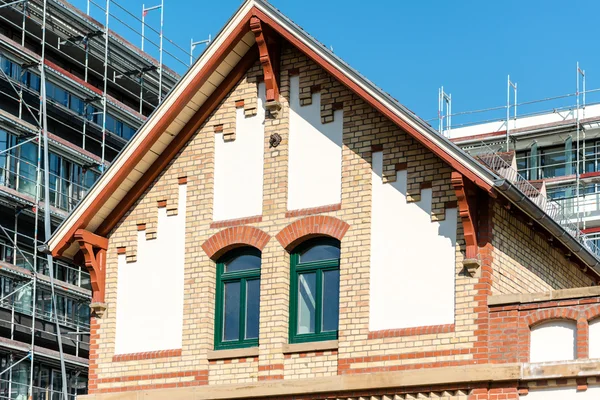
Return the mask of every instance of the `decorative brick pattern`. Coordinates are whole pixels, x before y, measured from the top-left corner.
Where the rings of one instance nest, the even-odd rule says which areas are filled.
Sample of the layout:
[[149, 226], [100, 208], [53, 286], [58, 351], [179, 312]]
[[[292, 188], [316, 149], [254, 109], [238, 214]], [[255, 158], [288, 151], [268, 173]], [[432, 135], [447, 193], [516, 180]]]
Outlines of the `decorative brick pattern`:
[[202, 244], [202, 248], [211, 259], [215, 259], [229, 250], [237, 246], [244, 245], [252, 246], [262, 251], [267, 243], [270, 239], [269, 235], [263, 231], [257, 228], [249, 226], [238, 226], [236, 227], [228, 228], [217, 233], [212, 236]]
[[375, 331], [369, 332], [368, 339], [376, 339], [392, 337], [412, 336], [421, 335], [427, 335], [441, 333], [447, 333], [454, 332], [455, 328], [454, 324], [443, 325], [427, 326], [411, 328], [397, 329]]
[[577, 359], [584, 359], [588, 357], [589, 353], [588, 333], [590, 321], [600, 316], [600, 297], [551, 301], [490, 307], [490, 327], [489, 338], [490, 362], [496, 363], [519, 362], [529, 362], [530, 331], [532, 327], [545, 322], [560, 319], [571, 320], [577, 324], [576, 349]]
[[333, 237], [341, 241], [344, 236], [350, 227], [348, 223], [331, 216], [310, 216], [293, 222], [278, 233], [276, 237], [283, 247], [290, 250], [302, 240], [312, 236], [325, 235]]
[[164, 350], [148, 352], [137, 353], [123, 354], [114, 355], [112, 359], [113, 362], [136, 361], [141, 360], [173, 357], [177, 357], [181, 356], [181, 349], [173, 349], [171, 350]]

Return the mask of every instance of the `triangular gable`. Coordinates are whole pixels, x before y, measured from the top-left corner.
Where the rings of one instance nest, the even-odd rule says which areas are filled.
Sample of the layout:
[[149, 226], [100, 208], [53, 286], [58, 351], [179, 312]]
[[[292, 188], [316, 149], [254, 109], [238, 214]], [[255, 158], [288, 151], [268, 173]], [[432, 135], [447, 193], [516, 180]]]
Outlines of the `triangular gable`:
[[463, 176], [485, 190], [491, 190], [496, 176], [393, 99], [342, 61], [325, 47], [284, 16], [270, 4], [262, 0], [248, 0], [240, 8], [201, 57], [189, 70], [119, 155], [112, 165], [55, 233], [48, 243], [50, 251], [55, 255], [74, 256], [78, 246], [72, 244], [74, 234], [79, 229], [84, 229], [100, 236], [106, 236], [196, 132], [219, 103], [241, 78], [246, 71], [263, 53], [262, 40], [251, 28], [251, 20], [258, 18], [263, 26], [279, 35], [305, 54], [324, 70], [401, 128]]

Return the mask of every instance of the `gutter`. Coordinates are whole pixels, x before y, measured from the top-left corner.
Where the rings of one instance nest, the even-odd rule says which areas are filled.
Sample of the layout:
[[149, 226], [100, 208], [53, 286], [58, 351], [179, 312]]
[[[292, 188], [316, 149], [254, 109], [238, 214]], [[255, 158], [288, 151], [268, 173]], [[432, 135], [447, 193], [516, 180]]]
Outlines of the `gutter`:
[[506, 179], [498, 179], [494, 181], [494, 188], [500, 192], [508, 199], [530, 217], [535, 220], [555, 237], [559, 240], [574, 254], [589, 267], [593, 269], [596, 275], [600, 276], [600, 262], [593, 253], [586, 248], [545, 212], [535, 204], [524, 194], [519, 189]]

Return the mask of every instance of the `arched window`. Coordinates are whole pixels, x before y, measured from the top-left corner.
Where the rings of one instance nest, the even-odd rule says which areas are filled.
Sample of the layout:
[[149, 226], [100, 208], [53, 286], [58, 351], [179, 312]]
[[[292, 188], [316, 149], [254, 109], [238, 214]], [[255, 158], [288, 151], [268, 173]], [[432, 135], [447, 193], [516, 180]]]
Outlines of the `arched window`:
[[575, 321], [567, 320], [552, 320], [536, 326], [531, 329], [530, 344], [530, 362], [540, 362], [559, 361], [574, 360], [576, 356], [576, 325]]
[[258, 346], [259, 324], [259, 315], [261, 252], [257, 249], [250, 246], [233, 250], [221, 257], [217, 263], [216, 317], [215, 322], [215, 349], [225, 349]]
[[338, 240], [331, 238], [316, 238], [308, 241], [297, 247], [291, 255], [290, 323], [290, 342], [294, 343], [337, 339], [339, 316], [339, 284], [340, 244]]

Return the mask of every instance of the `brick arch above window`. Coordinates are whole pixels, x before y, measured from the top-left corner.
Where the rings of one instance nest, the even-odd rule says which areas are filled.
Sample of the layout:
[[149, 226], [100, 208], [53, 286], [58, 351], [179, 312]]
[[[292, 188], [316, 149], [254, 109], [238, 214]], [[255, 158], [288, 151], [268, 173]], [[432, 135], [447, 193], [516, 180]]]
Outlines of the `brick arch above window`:
[[202, 248], [211, 259], [216, 260], [228, 251], [237, 247], [248, 245], [256, 248], [262, 251], [271, 237], [265, 232], [257, 228], [249, 226], [238, 226], [225, 229], [218, 232], [213, 235], [202, 244]]
[[586, 310], [585, 312], [585, 316], [587, 320], [591, 323], [600, 320], [600, 305], [594, 305]]
[[302, 242], [310, 238], [318, 236], [329, 236], [337, 239], [341, 241], [344, 236], [350, 227], [350, 225], [340, 219], [330, 216], [316, 215], [318, 216], [311, 216], [300, 219], [293, 222], [280, 231], [276, 236], [277, 239], [284, 248], [289, 251]]
[[535, 312], [526, 317], [527, 325], [531, 328], [549, 321], [556, 320], [571, 320], [576, 323], [578, 318], [578, 312], [572, 309], [556, 308], [552, 308], [550, 309], [546, 309]]

